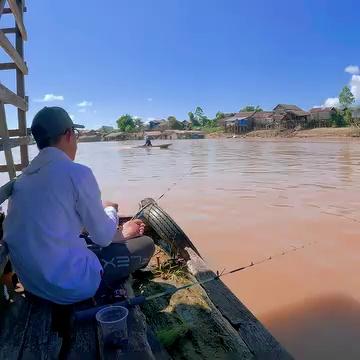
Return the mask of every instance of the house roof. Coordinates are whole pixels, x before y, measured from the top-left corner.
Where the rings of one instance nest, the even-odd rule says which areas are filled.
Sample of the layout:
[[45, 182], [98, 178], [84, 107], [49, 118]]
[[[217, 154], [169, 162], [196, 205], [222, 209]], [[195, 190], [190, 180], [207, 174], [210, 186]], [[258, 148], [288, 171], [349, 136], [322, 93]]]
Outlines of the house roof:
[[279, 104], [273, 109], [275, 110], [279, 107], [283, 108], [284, 110], [293, 111], [303, 111], [302, 109], [295, 105], [289, 104]]
[[253, 116], [253, 118], [258, 120], [262, 119], [266, 120], [264, 119], [271, 119], [273, 118], [273, 114], [275, 114], [271, 111], [258, 111], [260, 112], [256, 112]]
[[336, 109], [333, 107], [327, 107], [323, 108], [319, 107], [321, 108], [314, 108], [310, 109], [310, 113], [315, 113], [328, 112], [333, 111]]

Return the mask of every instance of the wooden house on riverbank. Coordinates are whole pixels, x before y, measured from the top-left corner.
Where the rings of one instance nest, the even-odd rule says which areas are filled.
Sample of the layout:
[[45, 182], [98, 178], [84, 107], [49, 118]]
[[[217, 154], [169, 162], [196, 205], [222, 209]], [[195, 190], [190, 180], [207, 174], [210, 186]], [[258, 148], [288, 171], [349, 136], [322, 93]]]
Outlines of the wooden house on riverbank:
[[336, 108], [332, 107], [316, 107], [318, 108], [313, 108], [309, 110], [310, 115], [309, 124], [310, 127], [327, 127], [332, 126], [333, 120], [333, 116], [337, 115], [336, 114]]
[[275, 122], [275, 126], [279, 128], [290, 129], [294, 129], [298, 127], [302, 128], [306, 127], [306, 125], [310, 116], [310, 113], [303, 110], [295, 105], [283, 104], [279, 104], [273, 109]]

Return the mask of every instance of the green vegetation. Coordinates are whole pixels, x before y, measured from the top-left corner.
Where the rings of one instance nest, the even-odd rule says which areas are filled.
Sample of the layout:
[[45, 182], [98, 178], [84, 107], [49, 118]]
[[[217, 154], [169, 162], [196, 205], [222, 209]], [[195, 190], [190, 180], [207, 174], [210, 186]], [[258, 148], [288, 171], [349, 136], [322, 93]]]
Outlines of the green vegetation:
[[169, 116], [167, 119], [167, 121], [169, 129], [180, 130], [184, 129], [183, 128], [183, 124], [177, 120], [175, 116]]
[[249, 105], [247, 106], [243, 107], [245, 108], [240, 109], [240, 112], [254, 112], [263, 111], [263, 109], [258, 106]]
[[184, 322], [182, 322], [177, 325], [173, 325], [166, 328], [161, 329], [156, 332], [156, 337], [165, 348], [169, 349], [175, 345], [177, 341], [185, 336], [189, 333], [190, 329]]
[[337, 111], [331, 116], [332, 124], [335, 127], [342, 127], [346, 126], [346, 123], [343, 116], [339, 110], [335, 110]]
[[184, 278], [188, 277], [187, 276], [186, 264], [184, 262], [180, 261], [177, 259], [171, 258], [160, 264], [154, 273], [155, 276], [160, 277], [165, 280], [174, 280]]
[[355, 101], [355, 98], [350, 89], [348, 86], [344, 86], [342, 90], [339, 95], [339, 101], [343, 108], [346, 109], [350, 107]]
[[122, 115], [117, 121], [117, 125], [120, 130], [124, 132], [130, 132], [134, 131], [135, 127], [135, 125], [134, 120], [132, 116], [128, 114], [124, 114], [126, 115]]

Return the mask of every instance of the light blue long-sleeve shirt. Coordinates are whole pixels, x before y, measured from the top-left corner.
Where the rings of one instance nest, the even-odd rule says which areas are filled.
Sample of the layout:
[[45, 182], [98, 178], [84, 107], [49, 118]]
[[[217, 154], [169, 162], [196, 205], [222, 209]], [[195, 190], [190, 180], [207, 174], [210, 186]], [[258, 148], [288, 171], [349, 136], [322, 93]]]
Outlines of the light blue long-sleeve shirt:
[[100, 285], [102, 267], [96, 255], [91, 251], [87, 249], [85, 241], [78, 236], [84, 226], [89, 232], [94, 242], [103, 247], [110, 244], [116, 231], [118, 220], [116, 210], [111, 207], [103, 209], [99, 187], [92, 172], [88, 167], [75, 163], [62, 151], [54, 147], [48, 147], [39, 152], [14, 185], [13, 192], [9, 200], [8, 212], [4, 224], [4, 239], [8, 246], [11, 261], [25, 289], [38, 296], [60, 304], [74, 303], [92, 297]]

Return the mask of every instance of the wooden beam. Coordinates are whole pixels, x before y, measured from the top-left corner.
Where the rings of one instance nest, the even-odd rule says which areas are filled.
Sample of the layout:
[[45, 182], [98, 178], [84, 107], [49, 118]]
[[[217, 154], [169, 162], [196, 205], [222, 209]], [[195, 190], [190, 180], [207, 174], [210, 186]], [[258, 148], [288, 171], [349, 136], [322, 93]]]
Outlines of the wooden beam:
[[1, 30], [2, 30], [4, 34], [11, 33], [15, 33], [17, 32], [17, 28], [15, 27], [7, 27], [9, 28], [4, 28], [0, 29]]
[[[7, 172], [8, 172], [8, 168], [7, 165], [0, 165], [0, 173]], [[15, 171], [22, 171], [23, 167], [22, 164], [14, 164]]]
[[[0, 101], [0, 135], [2, 138], [3, 142], [7, 142], [9, 141], [9, 137], [6, 118], [4, 103]], [[11, 148], [10, 146], [5, 146], [4, 148], [4, 152], [6, 160], [8, 175], [9, 173], [10, 180], [14, 179], [16, 176], [16, 170], [15, 170], [13, 158]]]
[[0, 70], [10, 70], [17, 69], [17, 68], [16, 64], [12, 62], [7, 62], [9, 63], [0, 63]]
[[[23, 72], [18, 69], [17, 68], [16, 73], [17, 95], [22, 98], [26, 99], [26, 103], [28, 104], [28, 99], [25, 95], [25, 83], [24, 76]], [[26, 111], [22, 110], [23, 109], [18, 109], [18, 124], [19, 130], [23, 136], [27, 135], [26, 115]], [[23, 167], [28, 166], [29, 162], [28, 148], [28, 144], [24, 145], [20, 145], [20, 149], [21, 163]], [[20, 56], [24, 59], [24, 39], [21, 37], [19, 32], [17, 32], [15, 42], [16, 49]], [[21, 10], [23, 10], [25, 0], [17, 0], [18, 5], [19, 5]]]
[[3, 12], [6, 0], [0, 0], [0, 19], [1, 17], [1, 16]]
[[13, 187], [15, 180], [14, 178], [13, 180], [12, 180], [8, 182], [4, 185], [0, 187], [0, 204], [1, 204], [9, 198], [12, 192]]
[[25, 111], [27, 111], [28, 105], [26, 101], [22, 98], [18, 96], [10, 90], [4, 86], [5, 85], [0, 84], [0, 101], [3, 102], [7, 104], [11, 104]]
[[[4, 14], [12, 14], [12, 12], [10, 8], [4, 8], [3, 12], [1, 13]], [[24, 8], [23, 12], [27, 12], [27, 7], [24, 7]]]
[[[231, 291], [220, 279], [208, 282], [201, 285], [204, 289], [211, 300], [221, 313], [237, 331], [250, 350], [255, 355], [255, 359], [265, 359], [292, 360], [293, 358], [270, 333], [254, 315], [250, 311]], [[214, 272], [210, 270], [204, 261], [190, 248], [184, 249], [188, 252], [190, 259], [187, 263], [188, 268], [191, 274], [200, 282], [216, 276]]]
[[16, 24], [21, 34], [23, 40], [26, 41], [27, 39], [27, 34], [23, 21], [23, 15], [22, 8], [20, 8], [16, 2], [16, 0], [8, 0], [8, 3], [11, 10], [14, 15], [16, 22]]
[[[23, 133], [18, 129], [9, 129], [8, 131], [9, 133], [9, 137], [12, 137], [23, 136]], [[28, 128], [27, 127], [26, 136], [29, 136], [31, 134], [31, 130], [32, 129]]]
[[11, 57], [18, 67], [25, 75], [28, 74], [28, 69], [23, 59], [13, 46], [11, 43], [2, 31], [0, 31], [0, 45], [10, 57]]
[[7, 149], [8, 148], [12, 149], [10, 148], [16, 147], [20, 145], [28, 145], [30, 142], [30, 137], [26, 136], [27, 137], [10, 138], [6, 139], [2, 138], [0, 140], [0, 151], [3, 151]]

